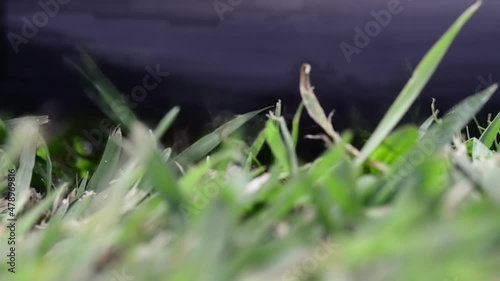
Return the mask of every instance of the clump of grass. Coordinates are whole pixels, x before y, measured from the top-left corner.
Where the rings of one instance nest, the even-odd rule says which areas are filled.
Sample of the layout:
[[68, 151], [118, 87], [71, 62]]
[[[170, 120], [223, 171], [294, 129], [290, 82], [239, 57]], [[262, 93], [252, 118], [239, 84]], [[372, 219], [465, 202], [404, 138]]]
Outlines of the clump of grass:
[[[94, 171], [76, 171], [78, 176], [59, 171], [38, 129], [44, 117], [0, 122], [1, 135], [5, 137], [0, 156], [0, 191], [17, 201], [1, 200], [0, 247], [1, 251], [0, 280], [103, 280], [218, 280], [499, 280], [500, 193], [498, 187], [500, 168], [497, 140], [500, 118], [496, 118], [476, 137], [465, 138], [460, 132], [497, 89], [496, 85], [469, 97], [435, 123], [433, 115], [423, 124], [393, 128], [420, 92], [461, 27], [480, 5], [476, 3], [464, 14], [429, 52], [374, 134], [360, 152], [350, 144], [353, 134], [336, 132], [317, 99], [309, 82], [302, 87], [303, 102], [290, 125], [282, 116], [279, 102], [251, 144], [237, 140], [233, 133], [248, 121], [269, 108], [240, 115], [183, 151], [177, 152], [157, 142], [174, 121], [179, 109], [173, 108], [154, 130], [146, 127], [132, 113], [116, 115], [108, 101], [120, 98], [113, 86], [106, 80], [87, 56], [83, 56], [87, 69], [80, 70], [94, 85], [103, 108], [126, 129], [126, 133], [118, 128], [110, 135], [101, 160]], [[327, 145], [325, 152], [312, 163], [299, 163], [295, 154], [302, 108], [325, 130], [325, 136], [311, 136], [324, 140]], [[255, 158], [266, 142], [274, 158], [273, 165], [263, 166]], [[29, 187], [34, 177], [41, 179], [45, 189], [37, 192]], [[15, 263], [7, 263], [11, 252], [15, 252]], [[7, 193], [12, 182], [17, 186], [12, 195]], [[9, 218], [17, 218], [14, 231], [10, 225]]]

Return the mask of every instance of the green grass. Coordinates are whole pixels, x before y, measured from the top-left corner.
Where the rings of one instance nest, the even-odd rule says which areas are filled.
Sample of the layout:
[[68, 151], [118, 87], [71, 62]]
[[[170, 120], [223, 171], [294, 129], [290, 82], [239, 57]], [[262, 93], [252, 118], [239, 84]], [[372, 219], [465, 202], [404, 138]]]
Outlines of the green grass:
[[[120, 125], [111, 133], [100, 161], [88, 165], [96, 168], [89, 171], [79, 164], [73, 169], [60, 169], [68, 164], [48, 150], [58, 144], [46, 143], [38, 127], [50, 125], [46, 116], [1, 121], [0, 128], [2, 143], [0, 157], [0, 191], [5, 194], [15, 183], [15, 205], [0, 199], [0, 280], [75, 281], [192, 280], [331, 280], [362, 281], [411, 280], [496, 281], [500, 275], [500, 159], [498, 152], [499, 114], [475, 137], [463, 133], [465, 127], [496, 91], [496, 85], [468, 97], [440, 119], [432, 115], [422, 124], [409, 124], [396, 129], [397, 124], [429, 79], [460, 29], [479, 6], [479, 2], [465, 12], [426, 55], [409, 82], [361, 151], [350, 144], [353, 136], [350, 132], [337, 132], [316, 97], [309, 80], [310, 65], [301, 69], [301, 93], [303, 101], [290, 125], [281, 115], [281, 103], [272, 111], [267, 108], [238, 116], [183, 151], [174, 151], [158, 142], [175, 120], [180, 108], [172, 108], [154, 129], [147, 128], [130, 110], [116, 111], [116, 105], [124, 106], [115, 87], [106, 79], [87, 55], [82, 55], [83, 68], [73, 63], [95, 89], [93, 96], [106, 114]], [[325, 135], [310, 137], [322, 139], [326, 148], [323, 154], [311, 163], [299, 163], [295, 150], [298, 141], [316, 141], [298, 138], [302, 109], [325, 130]], [[238, 132], [249, 120], [267, 111], [268, 118], [249, 145], [238, 138]], [[261, 165], [256, 157], [266, 143], [274, 159], [272, 165]], [[14, 245], [16, 255], [15, 273], [10, 272], [7, 257]], [[15, 245], [8, 244], [11, 231], [8, 227], [12, 217], [18, 218], [15, 224]], [[15, 181], [8, 169], [16, 169]]]

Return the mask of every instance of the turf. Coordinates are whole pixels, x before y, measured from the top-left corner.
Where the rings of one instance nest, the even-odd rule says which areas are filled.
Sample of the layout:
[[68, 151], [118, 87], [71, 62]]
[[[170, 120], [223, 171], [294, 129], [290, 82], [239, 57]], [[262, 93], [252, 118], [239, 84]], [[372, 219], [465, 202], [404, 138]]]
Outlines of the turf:
[[[60, 144], [45, 141], [41, 128], [51, 124], [45, 115], [1, 121], [0, 190], [4, 195], [0, 202], [0, 280], [76, 281], [97, 280], [107, 281], [160, 280], [344, 280], [398, 280], [500, 280], [500, 161], [498, 140], [500, 117], [478, 123], [479, 135], [471, 136], [465, 127], [496, 91], [497, 84], [472, 95], [441, 116], [434, 110], [423, 124], [397, 125], [425, 86], [462, 27], [480, 6], [480, 0], [467, 10], [428, 52], [399, 96], [363, 147], [351, 145], [353, 135], [350, 131], [338, 132], [334, 129], [335, 119], [326, 114], [315, 94], [309, 77], [311, 65], [302, 65], [300, 86], [302, 103], [290, 123], [281, 114], [281, 104], [239, 115], [181, 152], [163, 146], [159, 141], [175, 121], [179, 108], [169, 110], [156, 128], [150, 129], [127, 107], [112, 84], [83, 51], [81, 61], [71, 63], [91, 85], [98, 104], [118, 126], [110, 134], [100, 159], [96, 161], [85, 157], [85, 145], [79, 141], [71, 141], [77, 156], [60, 158], [54, 154]], [[324, 153], [312, 162], [305, 163], [297, 157], [296, 148], [298, 142], [314, 142], [325, 147]], [[324, 135], [300, 137], [300, 120], [311, 117], [324, 131]], [[266, 114], [259, 134], [241, 137], [241, 130], [249, 120]], [[267, 146], [272, 156], [271, 164], [260, 163], [258, 155]]]

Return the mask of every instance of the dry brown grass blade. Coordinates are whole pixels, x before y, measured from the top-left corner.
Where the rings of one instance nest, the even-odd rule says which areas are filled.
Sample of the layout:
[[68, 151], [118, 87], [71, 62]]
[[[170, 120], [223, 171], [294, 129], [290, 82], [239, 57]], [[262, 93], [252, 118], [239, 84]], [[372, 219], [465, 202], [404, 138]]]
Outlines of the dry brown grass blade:
[[[326, 115], [324, 110], [321, 106], [314, 92], [314, 88], [311, 84], [310, 79], [311, 65], [305, 63], [301, 66], [300, 79], [300, 93], [305, 107], [309, 115], [326, 133], [330, 137], [336, 142], [344, 145], [349, 154], [355, 157], [359, 156], [359, 150], [350, 144], [344, 142], [339, 134], [335, 130], [331, 122], [332, 114], [328, 116]], [[388, 168], [382, 163], [369, 160], [368, 159], [367, 164], [383, 173], [387, 172]]]

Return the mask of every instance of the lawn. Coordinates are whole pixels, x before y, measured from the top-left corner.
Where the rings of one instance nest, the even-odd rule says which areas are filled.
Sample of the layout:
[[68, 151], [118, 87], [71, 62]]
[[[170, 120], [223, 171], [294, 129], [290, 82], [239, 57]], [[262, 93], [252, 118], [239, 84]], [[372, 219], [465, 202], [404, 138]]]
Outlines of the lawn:
[[[300, 70], [300, 93], [303, 101], [290, 123], [281, 114], [281, 101], [274, 106], [239, 115], [182, 151], [174, 151], [160, 142], [181, 109], [176, 107], [169, 110], [155, 128], [151, 129], [139, 120], [90, 57], [82, 50], [80, 60], [68, 62], [91, 86], [98, 105], [117, 126], [110, 132], [104, 151], [97, 161], [85, 159], [83, 143], [71, 142], [77, 154], [72, 157], [58, 157], [54, 152], [63, 144], [44, 141], [43, 128], [52, 124], [47, 116], [22, 117], [0, 122], [0, 192], [4, 195], [0, 201], [0, 280], [75, 281], [215, 280], [292, 280], [385, 281], [389, 280], [490, 281], [500, 280], [500, 161], [498, 137], [500, 126], [500, 113], [490, 120], [476, 120], [478, 135], [471, 135], [467, 126], [498, 88], [496, 84], [472, 94], [444, 115], [432, 107], [428, 119], [422, 124], [399, 124], [430, 79], [463, 26], [481, 5], [479, 0], [462, 14], [427, 53], [380, 123], [362, 147], [352, 146], [353, 132], [334, 130], [335, 118], [325, 112], [316, 97], [310, 76], [313, 66], [304, 64]], [[302, 163], [296, 153], [297, 142], [312, 142], [325, 147], [324, 153], [312, 162]], [[303, 137], [300, 131], [300, 121], [309, 117], [323, 129], [323, 134]], [[244, 133], [245, 123], [258, 116], [266, 116], [257, 135], [248, 137]], [[265, 146], [272, 155], [271, 163], [260, 163], [258, 155]]]

